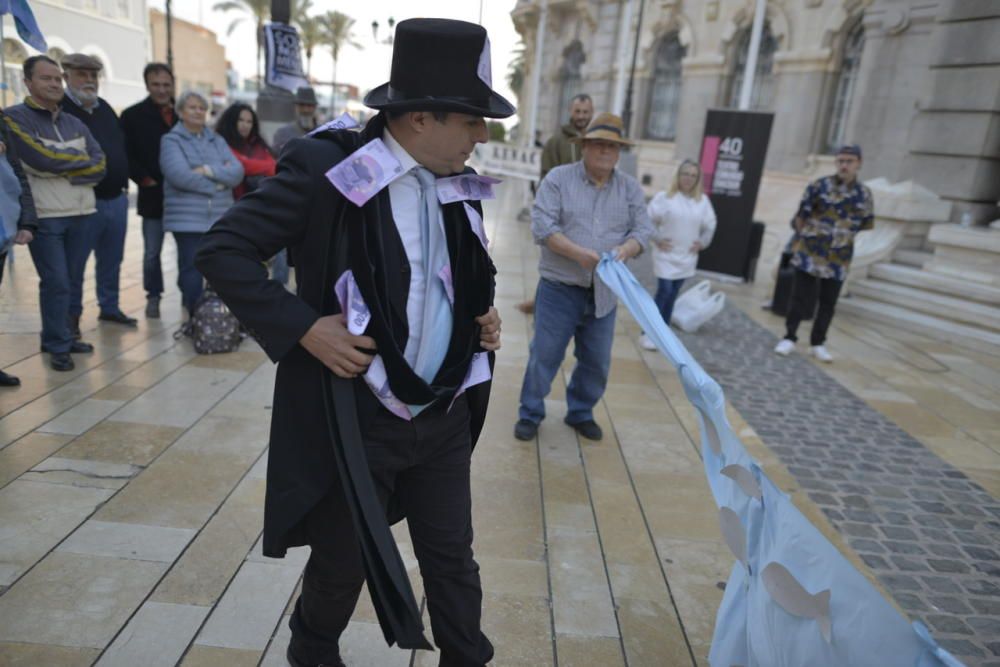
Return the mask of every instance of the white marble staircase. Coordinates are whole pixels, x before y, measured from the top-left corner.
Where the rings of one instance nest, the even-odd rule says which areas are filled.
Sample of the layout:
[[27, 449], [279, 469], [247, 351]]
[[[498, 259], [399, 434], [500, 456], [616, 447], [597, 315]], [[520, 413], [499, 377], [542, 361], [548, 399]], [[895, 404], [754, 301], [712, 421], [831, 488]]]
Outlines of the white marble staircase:
[[[875, 263], [868, 267], [866, 275], [850, 282], [850, 296], [841, 300], [839, 310], [897, 326], [991, 354], [1000, 355], [1000, 282], [982, 279], [983, 254], [992, 252], [983, 248], [993, 245], [994, 237], [984, 238], [982, 230], [967, 231], [952, 225], [940, 225], [948, 228], [929, 235], [929, 241], [936, 241], [933, 253], [922, 250], [895, 250], [891, 261]], [[976, 272], [963, 274], [961, 262], [943, 266], [942, 261], [954, 258], [958, 248], [964, 248], [962, 259], [970, 262]]]

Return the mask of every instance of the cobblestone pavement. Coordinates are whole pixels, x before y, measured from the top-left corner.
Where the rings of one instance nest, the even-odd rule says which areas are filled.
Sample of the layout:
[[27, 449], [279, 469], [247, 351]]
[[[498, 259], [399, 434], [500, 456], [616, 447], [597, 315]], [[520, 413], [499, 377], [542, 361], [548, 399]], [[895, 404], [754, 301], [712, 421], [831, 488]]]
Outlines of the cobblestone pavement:
[[945, 647], [971, 665], [1000, 665], [1000, 504], [979, 486], [801, 356], [780, 357], [771, 351], [778, 338], [738, 309], [730, 307], [696, 335], [681, 335], [689, 350], [724, 388], [727, 398], [789, 470], [910, 617], [926, 622]]

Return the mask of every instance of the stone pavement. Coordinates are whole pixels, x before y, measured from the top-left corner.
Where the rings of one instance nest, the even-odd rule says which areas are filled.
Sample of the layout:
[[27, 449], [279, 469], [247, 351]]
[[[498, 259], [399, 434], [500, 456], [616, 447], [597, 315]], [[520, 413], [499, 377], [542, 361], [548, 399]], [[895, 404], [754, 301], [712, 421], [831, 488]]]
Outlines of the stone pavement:
[[[0, 392], [0, 665], [282, 665], [289, 613], [306, 555], [300, 548], [281, 561], [262, 557], [260, 547], [267, 427], [274, 368], [251, 340], [234, 354], [202, 357], [171, 335], [180, 323], [172, 241], [163, 257], [169, 286], [162, 322], [141, 320], [138, 331], [97, 324], [92, 279], [86, 284], [85, 338], [98, 346], [71, 374], [52, 373], [38, 351], [37, 278], [23, 248], [0, 289], [0, 366], [22, 377], [22, 388]], [[611, 381], [597, 414], [607, 436], [601, 444], [578, 440], [563, 423], [565, 374], [554, 389], [537, 443], [519, 443], [511, 434], [532, 323], [512, 307], [534, 288], [536, 254], [524, 225], [514, 222], [512, 201], [491, 205], [487, 220], [498, 269], [498, 301], [505, 323], [491, 410], [473, 465], [475, 543], [484, 581], [484, 628], [497, 646], [496, 665], [705, 665], [717, 607], [733, 560], [720, 539], [714, 506], [698, 459], [696, 417], [665, 359], [637, 349], [635, 324], [624, 312], [619, 316]], [[823, 369], [801, 359], [774, 360], [768, 353], [780, 321], [756, 308], [766, 286], [726, 288], [735, 307], [688, 343], [734, 402], [728, 416], [750, 451], [811, 520], [869, 577], [915, 617], [925, 618], [946, 639], [968, 642], [968, 665], [989, 665], [999, 652], [995, 605], [997, 577], [986, 551], [996, 552], [997, 516], [987, 517], [1000, 493], [1000, 359], [846, 319], [837, 322], [830, 347], [845, 360]], [[385, 648], [366, 595], [342, 643], [351, 666], [436, 665], [436, 655]], [[801, 394], [785, 399], [790, 375], [835, 401], [848, 426], [805, 434], [787, 409]], [[141, 316], [141, 235], [133, 219], [123, 274], [123, 308]], [[404, 526], [396, 532], [418, 596], [422, 587]], [[935, 561], [961, 564], [968, 572], [906, 572], [910, 563], [932, 568]], [[828, 442], [842, 480], [817, 467], [831, 459], [810, 442]], [[895, 554], [888, 544], [917, 545], [925, 554]], [[866, 464], [911, 481], [877, 478]], [[877, 461], [870, 456], [873, 433], [880, 434]], [[907, 492], [882, 497], [886, 484]], [[889, 465], [906, 465], [911, 473], [894, 472]]]

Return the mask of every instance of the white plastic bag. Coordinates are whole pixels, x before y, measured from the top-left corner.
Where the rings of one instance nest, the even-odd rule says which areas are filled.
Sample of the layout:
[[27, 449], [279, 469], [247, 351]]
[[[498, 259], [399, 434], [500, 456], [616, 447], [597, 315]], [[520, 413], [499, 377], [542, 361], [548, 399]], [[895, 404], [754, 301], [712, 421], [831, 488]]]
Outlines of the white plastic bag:
[[721, 312], [725, 304], [725, 296], [722, 292], [710, 293], [711, 284], [709, 280], [703, 280], [694, 287], [680, 295], [676, 301], [671, 319], [673, 325], [688, 333], [694, 333], [707, 322]]

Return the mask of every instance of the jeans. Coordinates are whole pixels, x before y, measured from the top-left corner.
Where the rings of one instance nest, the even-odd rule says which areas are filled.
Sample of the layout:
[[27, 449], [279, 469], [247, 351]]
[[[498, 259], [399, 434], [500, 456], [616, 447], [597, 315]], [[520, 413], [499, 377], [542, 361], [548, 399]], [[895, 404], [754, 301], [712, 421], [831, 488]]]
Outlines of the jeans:
[[669, 326], [677, 296], [678, 296], [685, 279], [667, 279], [657, 278], [657, 291], [654, 298], [654, 301], [665, 323]]
[[545, 417], [544, 399], [550, 392], [551, 384], [563, 361], [567, 347], [571, 339], [575, 340], [574, 354], [577, 361], [566, 391], [567, 411], [566, 422], [572, 424], [593, 420], [593, 407], [604, 393], [609, 374], [616, 310], [601, 318], [596, 318], [593, 289], [563, 284], [541, 278], [536, 292], [534, 317], [535, 327], [520, 397], [519, 418], [538, 423]]
[[287, 249], [282, 249], [273, 257], [271, 267], [271, 278], [279, 282], [283, 285], [287, 285], [289, 277], [289, 267], [287, 259]]
[[148, 297], [159, 298], [164, 290], [163, 276], [160, 258], [164, 239], [164, 232], [161, 218], [143, 218], [142, 225], [144, 244], [143, 267], [143, 285]]
[[89, 222], [86, 215], [38, 219], [39, 225], [29, 249], [39, 277], [40, 308], [42, 321], [41, 344], [46, 351], [57, 353], [68, 352], [73, 339], [68, 326], [73, 276], [81, 276], [90, 250], [87, 230]]
[[[405, 509], [410, 536], [423, 581], [434, 641], [440, 652], [440, 665], [451, 667], [481, 667], [493, 657], [493, 647], [480, 628], [482, 594], [478, 564], [474, 561], [470, 479], [471, 451], [468, 402], [461, 396], [449, 411], [445, 406], [432, 406], [408, 423], [381, 408], [364, 435], [364, 447], [376, 492], [385, 507], [391, 498]], [[292, 633], [289, 649], [296, 658], [305, 664], [334, 663], [339, 654], [339, 639], [349, 622], [365, 579], [361, 552], [342, 488], [330, 491], [306, 516], [302, 523], [311, 552], [303, 575], [302, 590], [289, 623]]]
[[[96, 266], [96, 292], [101, 313], [113, 314], [119, 311], [119, 288], [120, 268], [123, 257], [127, 225], [128, 198], [124, 193], [113, 199], [96, 199], [97, 212], [87, 217], [88, 246], [94, 250]], [[82, 291], [83, 275], [81, 266], [81, 275], [73, 277], [70, 314], [79, 317], [82, 312]]]
[[178, 275], [177, 284], [182, 294], [182, 303], [190, 315], [193, 315], [195, 305], [202, 294], [204, 278], [196, 268], [194, 262], [195, 255], [204, 233], [192, 232], [172, 232], [177, 246], [178, 268]]
[[797, 341], [796, 333], [801, 320], [816, 307], [817, 297], [819, 302], [809, 342], [813, 347], [825, 344], [827, 332], [832, 319], [843, 282], [832, 279], [819, 278], [801, 270], [796, 270], [793, 280], [791, 298], [786, 320], [786, 339]]

